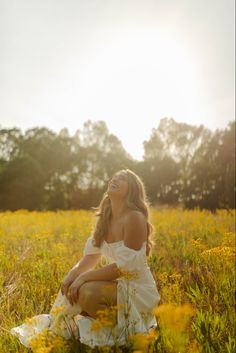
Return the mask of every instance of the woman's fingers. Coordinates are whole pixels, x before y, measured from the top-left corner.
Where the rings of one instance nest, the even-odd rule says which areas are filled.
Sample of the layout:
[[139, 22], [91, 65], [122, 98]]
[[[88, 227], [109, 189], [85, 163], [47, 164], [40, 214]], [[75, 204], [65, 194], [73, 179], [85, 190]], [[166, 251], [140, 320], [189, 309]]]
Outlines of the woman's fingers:
[[68, 300], [72, 306], [73, 305], [76, 304], [78, 299], [78, 289], [76, 288], [70, 288], [66, 295]]
[[67, 284], [62, 284], [61, 287], [61, 291], [63, 295], [67, 295], [67, 294], [69, 287], [70, 284], [69, 283]]
[[68, 289], [69, 288], [65, 287], [67, 286], [62, 284], [61, 289], [62, 294], [65, 295]]
[[67, 294], [69, 289], [69, 285], [65, 285], [64, 288], [64, 292], [66, 296]]
[[75, 305], [78, 299], [78, 294], [77, 296], [78, 290], [77, 288], [73, 288], [71, 292], [72, 306], [74, 303]]
[[72, 293], [71, 289], [68, 289], [67, 287], [67, 292], [66, 290], [65, 295], [67, 299], [70, 303], [72, 306], [72, 299], [71, 295]]

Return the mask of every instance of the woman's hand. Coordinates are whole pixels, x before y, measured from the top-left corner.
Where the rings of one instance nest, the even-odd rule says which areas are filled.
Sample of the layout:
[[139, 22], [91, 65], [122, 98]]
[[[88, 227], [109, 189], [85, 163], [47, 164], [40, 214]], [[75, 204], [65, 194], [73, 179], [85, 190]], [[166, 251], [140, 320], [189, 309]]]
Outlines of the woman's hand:
[[67, 295], [68, 291], [68, 290], [70, 286], [74, 281], [78, 275], [75, 271], [71, 270], [66, 276], [63, 280], [62, 284], [61, 285], [61, 291], [63, 295]]
[[70, 303], [72, 305], [77, 303], [79, 295], [79, 290], [82, 285], [86, 282], [86, 279], [84, 275], [82, 273], [81, 275], [77, 277], [69, 287], [69, 288], [67, 292], [66, 296]]

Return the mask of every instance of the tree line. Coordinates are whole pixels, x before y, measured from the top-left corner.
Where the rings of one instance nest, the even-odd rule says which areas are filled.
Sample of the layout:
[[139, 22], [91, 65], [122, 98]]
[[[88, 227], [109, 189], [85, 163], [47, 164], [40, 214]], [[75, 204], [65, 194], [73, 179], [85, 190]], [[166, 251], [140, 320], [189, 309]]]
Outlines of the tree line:
[[101, 121], [93, 122], [89, 120], [85, 122], [82, 129], [70, 136], [67, 129], [62, 129], [58, 134], [45, 127], [39, 127], [28, 129], [24, 134], [19, 128], [0, 129], [0, 210], [15, 210], [19, 209], [40, 210], [73, 209], [88, 209], [98, 205], [103, 194], [106, 190], [109, 178], [117, 171], [124, 168], [129, 168], [138, 174], [144, 182], [150, 204], [154, 206], [160, 206], [165, 205], [214, 210], [218, 208], [235, 208], [235, 121], [230, 121], [225, 129], [217, 129], [214, 133], [202, 125], [196, 126], [177, 122], [172, 118], [162, 118], [158, 127], [152, 129], [149, 140], [143, 142], [144, 150], [143, 160], [139, 161], [132, 158], [123, 147], [121, 141], [114, 135], [109, 132], [105, 122]]

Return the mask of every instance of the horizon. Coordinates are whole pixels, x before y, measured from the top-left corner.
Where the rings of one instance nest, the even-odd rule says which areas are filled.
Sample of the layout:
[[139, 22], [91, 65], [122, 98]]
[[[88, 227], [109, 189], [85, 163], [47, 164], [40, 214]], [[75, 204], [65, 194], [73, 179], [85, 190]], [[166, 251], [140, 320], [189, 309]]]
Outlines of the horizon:
[[[63, 129], [67, 130], [70, 137], [71, 137], [76, 134], [76, 133], [79, 129], [81, 132], [81, 128], [83, 128], [83, 125], [79, 128], [73, 131], [72, 131], [67, 127], [65, 126], [60, 129], [57, 131], [45, 125], [39, 126], [34, 126], [25, 128], [21, 128], [17, 126], [5, 127], [0, 124], [0, 130], [3, 129], [12, 129], [17, 128], [15, 129], [20, 129], [23, 134], [28, 130], [36, 128], [45, 128], [57, 134], [59, 134]], [[131, 155], [132, 158], [138, 161], [139, 161], [143, 160], [144, 150], [143, 145], [144, 141], [146, 141], [151, 138], [152, 128], [156, 129], [159, 127], [158, 126], [151, 128], [150, 133], [147, 139], [143, 139], [142, 143], [142, 151], [143, 149], [142, 155], [138, 158], [132, 155], [132, 154], [126, 147], [121, 139], [114, 133], [109, 129], [105, 121], [103, 120], [92, 120], [92, 122], [104, 121], [108, 129], [109, 134], [112, 134], [116, 136], [120, 141], [126, 152]], [[203, 124], [199, 124], [193, 125], [195, 124], [190, 124], [188, 125], [194, 126], [198, 126], [202, 125], [207, 129], [214, 133], [217, 129], [222, 130], [224, 130], [228, 125], [234, 121], [235, 120], [231, 120], [227, 122], [227, 123], [224, 127], [212, 129], [213, 128], [209, 128]], [[181, 121], [183, 122], [179, 121], [178, 123], [188, 123]], [[84, 120], [83, 124], [86, 122]], [[167, 117], [162, 117], [165, 118]]]

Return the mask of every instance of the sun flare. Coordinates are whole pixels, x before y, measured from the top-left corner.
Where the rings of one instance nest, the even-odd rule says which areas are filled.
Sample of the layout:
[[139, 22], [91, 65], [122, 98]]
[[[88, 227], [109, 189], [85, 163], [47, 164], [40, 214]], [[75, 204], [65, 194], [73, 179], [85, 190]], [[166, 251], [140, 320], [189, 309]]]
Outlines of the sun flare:
[[[153, 33], [148, 31], [139, 33], [135, 31], [134, 33], [120, 33], [110, 42], [104, 44], [93, 58], [85, 65], [82, 79], [84, 96], [94, 103], [90, 110], [90, 116], [105, 118], [111, 131], [116, 131], [127, 149], [135, 156], [141, 155], [142, 146], [137, 142], [150, 136], [150, 126], [157, 127], [159, 118], [166, 116], [171, 116], [179, 119], [190, 116], [196, 118], [192, 114], [193, 109], [197, 112], [200, 98], [200, 87], [196, 64], [190, 47], [177, 33], [161, 31]], [[141, 116], [146, 125], [137, 120], [137, 116]], [[135, 134], [127, 134], [127, 131], [134, 131], [134, 121], [135, 123]], [[89, 102], [80, 103], [87, 106]], [[125, 122], [127, 129], [123, 130]]]

